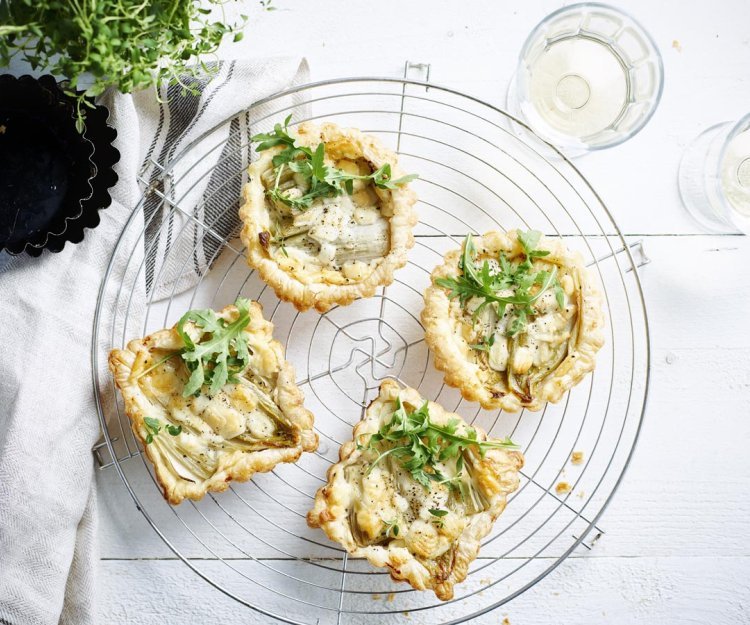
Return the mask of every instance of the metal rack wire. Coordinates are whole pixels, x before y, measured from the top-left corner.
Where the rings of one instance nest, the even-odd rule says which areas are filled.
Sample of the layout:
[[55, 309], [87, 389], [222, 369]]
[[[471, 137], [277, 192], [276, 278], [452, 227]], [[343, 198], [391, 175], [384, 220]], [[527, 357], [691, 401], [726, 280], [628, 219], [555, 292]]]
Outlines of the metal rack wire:
[[[244, 605], [286, 623], [315, 624], [382, 622], [408, 611], [414, 623], [461, 623], [500, 606], [539, 581], [581, 544], [588, 547], [604, 532], [596, 524], [621, 479], [638, 436], [648, 388], [649, 343], [647, 318], [634, 257], [639, 243], [628, 245], [598, 196], [572, 164], [522, 124], [495, 107], [452, 90], [412, 80], [358, 78], [305, 85], [264, 100], [196, 141], [169, 163], [158, 163], [113, 253], [98, 302], [92, 355], [95, 387], [105, 442], [96, 451], [101, 465], [116, 470], [140, 511], [173, 552], [201, 577]], [[234, 151], [247, 157], [249, 133], [267, 129], [292, 112], [297, 122], [326, 119], [374, 133], [399, 152], [403, 170], [421, 174], [414, 186], [419, 196], [415, 249], [393, 284], [372, 298], [320, 315], [314, 312], [300, 314], [284, 304], [247, 268], [237, 235], [236, 203], [214, 212], [190, 199]], [[510, 436], [522, 446], [526, 457], [523, 479], [452, 602], [444, 602], [391, 581], [387, 574], [353, 558], [305, 523], [305, 514], [330, 465], [384, 377], [396, 377], [496, 436]], [[172, 323], [189, 307], [224, 307], [239, 294], [261, 301], [296, 370], [321, 441], [318, 451], [222, 493], [172, 507], [164, 502], [148, 462], [141, 454], [105, 368], [107, 350]], [[584, 255], [603, 287], [607, 311], [607, 345], [599, 354], [597, 370], [562, 400], [538, 413], [507, 414], [482, 410], [443, 384], [424, 342], [419, 315], [430, 271], [446, 250], [459, 244], [465, 233], [530, 226], [561, 237]], [[171, 253], [157, 265], [147, 290], [145, 273], [151, 250], [143, 248], [147, 230], [170, 229]], [[579, 467], [568, 462], [573, 450], [583, 450], [586, 459]], [[227, 185], [243, 180], [242, 168], [227, 174]], [[144, 205], [154, 201], [165, 210], [145, 216]]]

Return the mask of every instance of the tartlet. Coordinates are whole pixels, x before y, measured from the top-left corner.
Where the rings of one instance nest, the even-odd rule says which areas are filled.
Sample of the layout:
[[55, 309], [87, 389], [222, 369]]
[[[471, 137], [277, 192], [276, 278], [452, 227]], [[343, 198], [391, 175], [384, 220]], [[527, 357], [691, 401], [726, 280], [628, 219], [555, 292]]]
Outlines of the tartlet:
[[[561, 240], [544, 237], [533, 231], [526, 233], [514, 230], [506, 234], [494, 231], [473, 239], [468, 237], [461, 250], [451, 250], [445, 254], [443, 263], [433, 270], [430, 284], [424, 295], [425, 304], [421, 317], [429, 347], [434, 352], [435, 367], [445, 373], [445, 382], [459, 389], [466, 399], [479, 402], [484, 408], [516, 411], [521, 409], [538, 410], [547, 402], [556, 402], [595, 368], [595, 355], [604, 343], [602, 299], [593, 276], [585, 267], [580, 254], [569, 251]], [[471, 288], [458, 284], [465, 280], [490, 284], [499, 300], [515, 301], [520, 296], [529, 305], [515, 305], [493, 301], [484, 304], [482, 296], [470, 296]], [[463, 265], [469, 261], [476, 279], [463, 270]]]
[[[457, 415], [430, 401], [426, 402], [416, 390], [386, 380], [381, 384], [379, 396], [369, 405], [363, 418], [354, 428], [352, 439], [340, 448], [340, 461], [329, 468], [326, 485], [319, 489], [307, 518], [309, 526], [321, 528], [330, 539], [340, 544], [354, 557], [363, 557], [376, 567], [387, 567], [393, 579], [406, 581], [417, 590], [431, 589], [440, 600], [453, 598], [454, 586], [466, 578], [470, 564], [478, 555], [481, 541], [491, 530], [494, 522], [504, 509], [508, 495], [517, 489], [524, 458], [511, 442], [489, 439], [481, 429], [470, 427]], [[435, 462], [416, 469], [409, 452], [392, 451], [403, 444], [395, 433], [403, 418], [413, 427], [429, 422], [431, 434], [422, 434], [419, 438], [425, 444], [433, 446]], [[457, 437], [466, 443], [450, 452], [449, 447]], [[445, 437], [434, 438], [438, 430], [454, 433]], [[390, 432], [390, 438], [380, 437], [385, 432]], [[408, 449], [414, 441], [406, 441]]]
[[401, 177], [396, 155], [373, 137], [351, 128], [342, 128], [332, 123], [318, 125], [303, 123], [290, 132], [296, 146], [306, 148], [312, 153], [324, 146], [325, 165], [329, 172], [340, 171], [357, 177], [346, 192], [342, 188], [338, 195], [317, 197], [306, 206], [289, 205], [310, 191], [310, 182], [302, 174], [293, 172], [288, 163], [275, 165], [274, 160], [289, 144], [276, 145], [262, 151], [259, 157], [249, 168], [239, 213], [243, 226], [240, 236], [247, 250], [247, 261], [274, 290], [280, 299], [291, 302], [301, 312], [312, 307], [323, 313], [334, 305], [347, 305], [355, 299], [373, 296], [377, 287], [393, 282], [395, 271], [406, 264], [408, 251], [414, 244], [412, 229], [417, 219], [413, 207], [417, 197], [406, 182], [385, 189], [364, 178], [386, 166], [389, 180], [397, 181]]
[[181, 354], [187, 346], [178, 326], [196, 346], [212, 335], [192, 320], [130, 342], [125, 350], [113, 349], [109, 357], [109, 366], [122, 395], [133, 432], [142, 443], [166, 498], [173, 505], [186, 498], [198, 500], [208, 492], [226, 490], [231, 480], [249, 480], [255, 472], [271, 471], [280, 462], [295, 462], [304, 451], [317, 449], [317, 436], [313, 430], [313, 414], [304, 407], [302, 393], [295, 383], [295, 373], [291, 364], [285, 360], [282, 345], [272, 338], [273, 324], [263, 318], [260, 304], [246, 300], [224, 308], [213, 316], [213, 311], [190, 311], [199, 317], [215, 319], [220, 324], [232, 324], [243, 314], [250, 319], [241, 331], [247, 348], [248, 366], [212, 393], [204, 384], [186, 397], [185, 388], [192, 376]]

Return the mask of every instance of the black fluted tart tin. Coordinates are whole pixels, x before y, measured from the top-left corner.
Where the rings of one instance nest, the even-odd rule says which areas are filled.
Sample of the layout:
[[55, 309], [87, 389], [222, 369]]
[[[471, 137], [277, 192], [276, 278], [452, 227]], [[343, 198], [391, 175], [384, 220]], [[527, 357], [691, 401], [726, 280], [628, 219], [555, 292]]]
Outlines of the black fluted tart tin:
[[109, 190], [116, 182], [117, 177], [112, 168], [119, 159], [119, 152], [111, 145], [117, 133], [107, 125], [108, 110], [101, 106], [85, 110], [85, 130], [82, 135], [76, 128], [75, 103], [63, 91], [52, 76], [43, 76], [38, 79], [27, 76], [16, 77], [0, 74], [0, 249], [12, 254], [40, 255], [44, 249], [54, 252], [60, 252], [67, 242], [78, 243], [83, 239], [85, 229], [95, 227], [99, 222], [98, 210], [111, 205]]

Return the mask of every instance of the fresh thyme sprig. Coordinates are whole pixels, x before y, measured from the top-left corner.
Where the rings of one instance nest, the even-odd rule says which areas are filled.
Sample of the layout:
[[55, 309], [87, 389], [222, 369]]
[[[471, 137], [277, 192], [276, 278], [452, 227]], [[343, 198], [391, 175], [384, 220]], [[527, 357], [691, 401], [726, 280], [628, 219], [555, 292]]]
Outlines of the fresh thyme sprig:
[[[310, 207], [315, 199], [321, 197], [334, 197], [346, 193], [352, 195], [355, 180], [371, 180], [374, 185], [379, 188], [392, 190], [417, 178], [415, 173], [393, 180], [390, 164], [386, 163], [375, 171], [366, 175], [351, 174], [325, 164], [325, 143], [320, 143], [314, 151], [309, 147], [297, 145], [288, 128], [293, 115], [288, 115], [283, 125], [276, 123], [272, 132], [255, 134], [250, 140], [258, 143], [255, 151], [259, 152], [282, 145], [283, 149], [273, 156], [272, 161], [276, 174], [274, 187], [266, 192], [269, 197], [298, 210], [304, 210]], [[308, 191], [299, 197], [282, 192], [279, 188], [280, 179], [286, 168], [303, 177], [309, 184]]]
[[[220, 317], [211, 309], [187, 311], [177, 324], [176, 329], [185, 344], [180, 354], [191, 374], [183, 390], [184, 397], [198, 394], [204, 384], [209, 385], [209, 394], [215, 394], [227, 383], [237, 382], [237, 376], [248, 366], [251, 352], [248, 343], [248, 338], [244, 330], [250, 322], [249, 299], [237, 298], [235, 305], [240, 313], [232, 323]], [[204, 332], [204, 337], [195, 344], [184, 327], [190, 321]]]
[[275, 244], [285, 257], [289, 257], [289, 254], [286, 248], [286, 242], [282, 232], [281, 228], [277, 222], [274, 222], [273, 227], [273, 235], [271, 239], [271, 243]]
[[398, 523], [398, 519], [394, 519], [396, 518], [384, 522], [383, 533], [388, 537], [396, 537], [400, 534], [400, 529]]
[[[519, 263], [513, 263], [502, 253], [498, 256], [499, 270], [494, 272], [486, 259], [479, 268], [476, 262], [477, 253], [471, 234], [467, 235], [459, 262], [460, 276], [448, 278], [437, 278], [436, 283], [449, 291], [449, 299], [458, 298], [462, 307], [474, 296], [482, 300], [474, 312], [475, 319], [487, 305], [493, 304], [497, 305], [497, 314], [500, 319], [504, 316], [508, 307], [512, 307], [509, 321], [506, 327], [506, 335], [512, 337], [524, 331], [529, 317], [538, 314], [532, 305], [550, 289], [554, 289], [557, 303], [561, 309], [564, 305], [564, 298], [562, 289], [557, 278], [557, 266], [550, 271], [543, 270], [533, 273], [533, 259], [546, 257], [550, 251], [536, 249], [541, 236], [538, 231], [519, 232], [518, 239], [524, 252], [524, 260]], [[488, 339], [472, 348], [487, 351], [491, 346]], [[502, 296], [498, 292], [513, 290], [512, 295]]]
[[444, 526], [444, 522], [443, 518], [450, 512], [446, 509], [434, 508], [430, 508], [429, 511], [430, 515], [434, 518], [432, 520], [435, 526], [442, 528]]
[[493, 333], [488, 336], [484, 336], [480, 337], [479, 343], [470, 345], [471, 348], [478, 351], [489, 352], [494, 344], [495, 340], [495, 334]]
[[227, 0], [110, 0], [106, 2], [90, 0], [0, 0], [0, 65], [7, 66], [12, 58], [19, 56], [30, 64], [33, 69], [41, 69], [68, 80], [66, 91], [75, 101], [77, 112], [77, 129], [82, 132], [85, 125], [85, 108], [92, 106], [90, 99], [101, 95], [110, 85], [126, 93], [163, 83], [180, 84], [185, 92], [197, 93], [197, 89], [185, 79], [210, 69], [199, 57], [214, 53], [226, 35], [233, 35], [234, 41], [240, 41], [247, 17], [242, 15], [236, 23], [226, 23], [211, 18], [211, 7], [224, 5]]
[[[402, 468], [409, 472], [414, 480], [429, 489], [432, 481], [454, 487], [461, 478], [464, 463], [463, 455], [471, 447], [475, 447], [483, 457], [489, 449], [516, 449], [517, 447], [510, 439], [478, 441], [476, 429], [468, 428], [464, 434], [458, 434], [459, 419], [453, 419], [444, 425], [437, 425], [431, 421], [427, 401], [417, 410], [408, 412], [398, 396], [395, 401], [396, 407], [390, 420], [381, 427], [377, 433], [372, 434], [365, 445], [359, 445], [360, 449], [371, 450], [379, 454], [369, 465], [369, 472], [388, 456], [392, 456]], [[438, 464], [454, 459], [456, 469], [454, 477], [449, 478], [440, 471]]]
[[[147, 430], [147, 435], [145, 441], [147, 445], [152, 443], [154, 439], [161, 431], [161, 424], [159, 420], [151, 417], [144, 417], [144, 424]], [[178, 436], [182, 431], [182, 426], [178, 425], [166, 424], [164, 429], [172, 436]]]

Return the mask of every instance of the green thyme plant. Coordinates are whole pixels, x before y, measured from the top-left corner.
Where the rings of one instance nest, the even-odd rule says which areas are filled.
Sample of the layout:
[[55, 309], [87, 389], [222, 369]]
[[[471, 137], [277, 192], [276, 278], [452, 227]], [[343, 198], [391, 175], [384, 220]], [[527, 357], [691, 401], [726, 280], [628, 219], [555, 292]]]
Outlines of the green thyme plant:
[[[163, 83], [180, 83], [186, 92], [195, 92], [182, 78], [209, 70], [199, 57], [215, 52], [225, 36], [232, 35], [235, 42], [240, 40], [247, 17], [243, 15], [234, 23], [213, 19], [211, 7], [224, 5], [237, 0], [207, 0], [200, 3], [195, 0], [0, 0], [0, 65], [6, 66], [12, 58], [19, 56], [28, 62], [34, 70], [41, 69], [67, 79], [66, 93], [76, 100], [79, 132], [84, 128], [84, 106], [91, 106], [91, 99], [101, 94], [109, 87], [114, 87], [125, 93]], [[91, 78], [90, 84], [83, 85], [85, 75]]]

